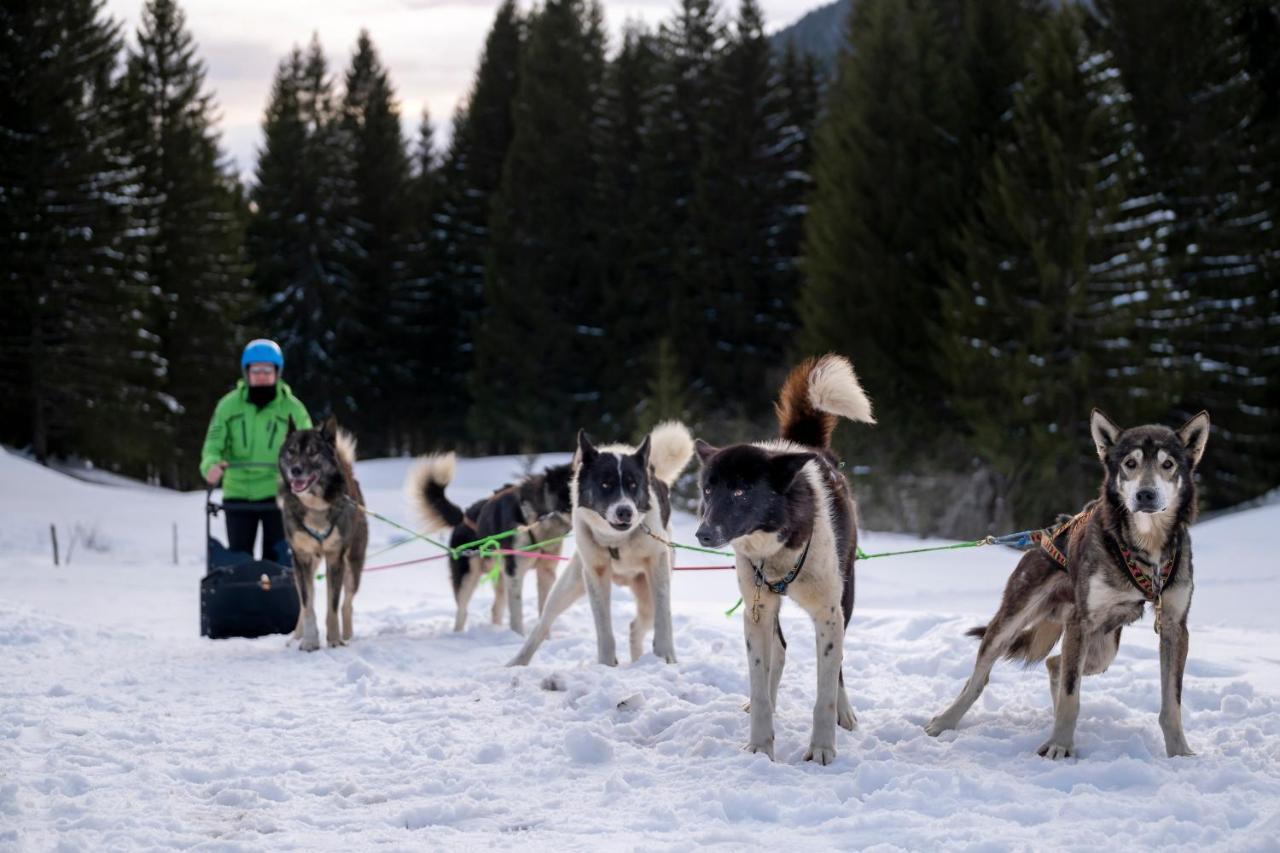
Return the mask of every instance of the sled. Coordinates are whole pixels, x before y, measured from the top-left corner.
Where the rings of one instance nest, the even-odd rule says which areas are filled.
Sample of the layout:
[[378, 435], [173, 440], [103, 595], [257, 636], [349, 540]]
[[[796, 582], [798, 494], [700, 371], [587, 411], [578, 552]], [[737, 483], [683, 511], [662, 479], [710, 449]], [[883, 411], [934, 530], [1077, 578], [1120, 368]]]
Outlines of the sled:
[[273, 634], [287, 634], [295, 630], [300, 610], [290, 557], [286, 550], [277, 561], [254, 559], [250, 553], [230, 550], [212, 535], [212, 519], [222, 511], [257, 507], [243, 502], [213, 500], [213, 488], [206, 490], [206, 575], [200, 581], [201, 635], [216, 639], [235, 637], [258, 637]]

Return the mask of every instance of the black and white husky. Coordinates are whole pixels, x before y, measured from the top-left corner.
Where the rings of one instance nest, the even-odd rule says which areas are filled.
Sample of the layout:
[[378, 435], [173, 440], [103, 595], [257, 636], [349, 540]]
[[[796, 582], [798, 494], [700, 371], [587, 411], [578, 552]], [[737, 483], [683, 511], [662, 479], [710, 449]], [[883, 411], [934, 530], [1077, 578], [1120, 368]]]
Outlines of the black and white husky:
[[[500, 543], [506, 550], [525, 550], [530, 546], [568, 533], [570, 505], [570, 465], [554, 465], [505, 486], [464, 510], [449, 499], [445, 492], [454, 475], [457, 460], [452, 452], [424, 456], [411, 468], [405, 483], [405, 494], [422, 519], [428, 533], [450, 528], [450, 548], [518, 529], [516, 534]], [[493, 624], [500, 626], [503, 601], [507, 606], [512, 630], [523, 635], [523, 584], [528, 570], [536, 571], [539, 613], [554, 581], [561, 543], [542, 544], [539, 551], [548, 557], [504, 555], [491, 617]], [[475, 553], [451, 557], [451, 579], [456, 603], [455, 632], [465, 629], [468, 605], [476, 587], [489, 568], [489, 560]]]
[[669, 663], [675, 663], [671, 609], [670, 488], [693, 455], [693, 441], [685, 425], [669, 421], [654, 428], [637, 449], [623, 445], [594, 446], [586, 434], [579, 431], [571, 489], [576, 554], [550, 591], [543, 614], [510, 665], [527, 665], [561, 612], [585, 593], [589, 598], [596, 625], [598, 662], [612, 667], [618, 664], [610, 611], [610, 591], [613, 583], [631, 588], [638, 612], [630, 627], [630, 650], [632, 661], [642, 656], [645, 636], [653, 629], [653, 654]]
[[783, 594], [789, 596], [813, 618], [817, 643], [817, 690], [811, 741], [804, 758], [828, 765], [835, 757], [835, 724], [851, 730], [857, 722], [843, 684], [842, 644], [854, 603], [854, 564], [857, 547], [856, 507], [829, 441], [839, 417], [873, 424], [871, 405], [847, 359], [831, 354], [800, 363], [785, 380], [776, 408], [780, 426], [780, 439], [719, 449], [699, 440], [695, 446], [702, 461], [702, 506], [697, 538], [706, 548], [732, 544], [740, 589], [745, 602], [744, 623], [750, 683], [750, 740], [745, 749], [774, 756], [773, 714], [787, 646], [778, 619]]
[[[1105, 472], [1100, 495], [1070, 521], [1040, 538], [1040, 546], [1024, 554], [1007, 582], [1000, 607], [988, 625], [968, 632], [981, 640], [973, 673], [954, 702], [925, 726], [931, 736], [955, 727], [986, 686], [991, 668], [1000, 656], [1030, 664], [1046, 659], [1055, 719], [1051, 737], [1038, 749], [1039, 755], [1054, 759], [1073, 756], [1081, 677], [1105, 672], [1115, 657], [1123, 627], [1141, 618], [1146, 603], [1153, 603], [1159, 640], [1162, 702], [1159, 718], [1168, 756], [1192, 755], [1181, 722], [1182, 681], [1189, 644], [1187, 617], [1193, 589], [1191, 542], [1188, 529], [1197, 509], [1193, 473], [1201, 458], [1209, 435], [1209, 414], [1202, 412], [1177, 430], [1153, 425], [1122, 429], [1096, 408], [1091, 416], [1091, 433]], [[1061, 654], [1048, 658], [1061, 636]]]

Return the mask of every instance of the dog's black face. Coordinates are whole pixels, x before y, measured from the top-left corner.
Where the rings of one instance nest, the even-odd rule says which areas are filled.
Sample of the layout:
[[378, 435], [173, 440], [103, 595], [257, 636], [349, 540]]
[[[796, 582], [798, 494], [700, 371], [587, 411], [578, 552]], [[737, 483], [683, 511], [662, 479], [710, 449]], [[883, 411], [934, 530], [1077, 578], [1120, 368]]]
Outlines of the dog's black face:
[[592, 510], [598, 514], [617, 532], [629, 531], [637, 525], [650, 508], [649, 450], [651, 441], [647, 436], [638, 449], [631, 454], [598, 451], [584, 431], [578, 433], [579, 451], [579, 462], [577, 506]]
[[555, 512], [567, 514], [571, 512], [572, 508], [570, 483], [572, 478], [572, 466], [567, 464], [548, 467], [544, 472], [543, 497], [545, 501], [545, 508], [542, 512]]
[[1099, 410], [1094, 410], [1091, 420], [1091, 430], [1099, 456], [1106, 472], [1105, 491], [1112, 505], [1122, 507], [1129, 513], [1163, 513], [1170, 510], [1182, 514], [1194, 494], [1192, 475], [1203, 453], [1209, 432], [1208, 413], [1200, 413], [1176, 432], [1166, 427], [1153, 425], [1122, 429]]
[[331, 417], [318, 429], [298, 430], [291, 416], [289, 421], [287, 438], [281, 448], [278, 464], [281, 475], [294, 495], [309, 493], [319, 496], [323, 494], [331, 482], [341, 476], [336, 449], [336, 421]]
[[701, 498], [697, 539], [704, 547], [719, 548], [731, 541], [758, 531], [777, 532], [787, 527], [789, 516], [788, 494], [803, 466], [817, 457], [812, 453], [773, 452], [750, 445], [735, 445], [720, 450], [700, 440], [694, 443], [703, 467], [700, 476]]

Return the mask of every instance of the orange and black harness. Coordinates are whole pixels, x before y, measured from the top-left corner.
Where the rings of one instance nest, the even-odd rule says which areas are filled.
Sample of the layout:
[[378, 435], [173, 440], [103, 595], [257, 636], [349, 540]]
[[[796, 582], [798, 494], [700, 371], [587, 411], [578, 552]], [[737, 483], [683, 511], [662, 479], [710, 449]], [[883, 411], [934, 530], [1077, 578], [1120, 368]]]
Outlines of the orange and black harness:
[[[1107, 547], [1116, 563], [1125, 569], [1124, 574], [1134, 586], [1153, 606], [1155, 615], [1154, 630], [1159, 634], [1161, 627], [1162, 605], [1162, 591], [1174, 578], [1180, 555], [1180, 532], [1176, 533], [1172, 556], [1159, 568], [1160, 584], [1156, 589], [1151, 576], [1129, 548], [1109, 532], [1104, 532], [1103, 537]], [[1068, 566], [1067, 547], [1071, 532], [1093, 514], [1091, 507], [1055, 527], [1031, 532], [1030, 541], [1036, 544], [1065, 572]]]

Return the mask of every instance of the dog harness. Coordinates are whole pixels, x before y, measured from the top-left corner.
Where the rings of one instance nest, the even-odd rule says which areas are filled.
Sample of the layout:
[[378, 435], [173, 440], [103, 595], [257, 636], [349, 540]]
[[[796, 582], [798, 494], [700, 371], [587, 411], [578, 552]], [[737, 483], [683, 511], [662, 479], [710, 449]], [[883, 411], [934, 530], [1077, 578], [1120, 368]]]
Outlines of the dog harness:
[[[1161, 633], [1162, 591], [1174, 578], [1180, 555], [1181, 530], [1175, 532], [1174, 546], [1170, 558], [1159, 568], [1160, 584], [1156, 587], [1151, 576], [1131, 549], [1109, 532], [1105, 531], [1103, 537], [1109, 552], [1116, 563], [1124, 569], [1124, 574], [1145, 599], [1153, 604], [1155, 633]], [[1067, 571], [1068, 564], [1067, 549], [1070, 533], [1091, 516], [1094, 511], [1091, 507], [1056, 527], [1032, 532], [1030, 537], [1063, 571]]]
[[762, 587], [766, 587], [777, 595], [785, 595], [790, 584], [794, 581], [801, 571], [807, 558], [812, 540], [811, 536], [792, 569], [779, 581], [769, 581], [763, 574], [764, 560], [757, 564], [749, 562], [754, 572], [755, 592], [752, 608], [752, 616], [753, 622], [759, 623], [759, 613], [761, 605], [760, 599]]
[[303, 530], [314, 539], [316, 540], [318, 544], [322, 545], [332, 533], [335, 528], [335, 524], [331, 522], [330, 526], [324, 533], [320, 533], [312, 529], [304, 523], [299, 524]]

